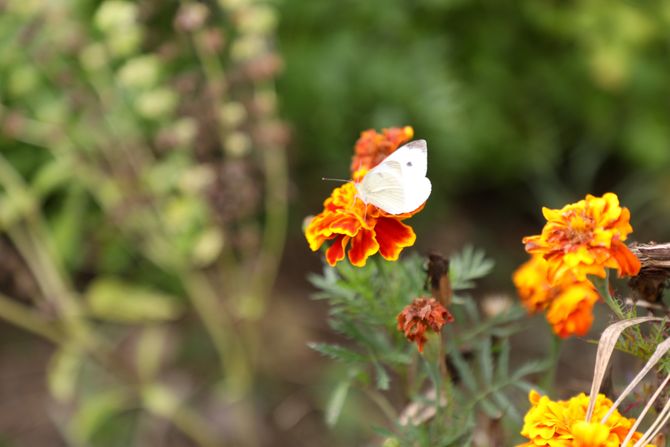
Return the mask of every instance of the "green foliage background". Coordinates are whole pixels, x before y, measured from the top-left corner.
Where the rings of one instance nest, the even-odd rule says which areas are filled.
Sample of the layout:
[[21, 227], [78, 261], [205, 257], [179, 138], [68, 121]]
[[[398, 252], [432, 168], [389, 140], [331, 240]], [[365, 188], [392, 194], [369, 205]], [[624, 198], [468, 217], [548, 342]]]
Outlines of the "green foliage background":
[[[653, 200], [655, 208], [668, 209], [668, 182], [662, 174], [670, 165], [669, 52], [670, 6], [664, 1], [635, 2], [623, 1], [480, 1], [468, 0], [420, 1], [386, 0], [327, 2], [284, 2], [279, 42], [286, 61], [286, 71], [279, 84], [283, 110], [296, 129], [297, 163], [306, 172], [345, 173], [347, 153], [361, 128], [412, 124], [418, 136], [429, 140], [431, 174], [441, 196], [458, 197], [468, 191], [522, 185], [531, 192], [534, 210], [538, 201], [555, 207], [588, 193], [613, 189], [623, 195], [634, 210]], [[314, 184], [304, 174], [298, 180], [303, 185]]]

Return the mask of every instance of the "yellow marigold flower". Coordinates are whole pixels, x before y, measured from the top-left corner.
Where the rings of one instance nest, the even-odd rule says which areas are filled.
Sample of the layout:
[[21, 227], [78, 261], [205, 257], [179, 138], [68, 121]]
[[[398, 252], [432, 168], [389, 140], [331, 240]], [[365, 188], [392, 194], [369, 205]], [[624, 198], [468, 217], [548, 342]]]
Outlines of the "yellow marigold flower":
[[592, 308], [600, 295], [589, 281], [577, 281], [570, 273], [555, 284], [551, 284], [548, 279], [548, 263], [540, 255], [536, 255], [519, 267], [512, 276], [523, 306], [532, 314], [540, 311], [547, 310], [546, 317], [554, 332], [560, 337], [564, 338], [574, 335], [582, 336], [587, 334], [593, 322]]
[[605, 425], [595, 422], [578, 421], [572, 426], [571, 430], [574, 436], [573, 446], [578, 447], [598, 447], [602, 446], [613, 447], [619, 447], [618, 439], [613, 440], [613, 442], [607, 442], [610, 437], [610, 429]]
[[[565, 401], [553, 401], [546, 396], [541, 396], [533, 390], [528, 394], [531, 407], [524, 418], [524, 425], [520, 434], [530, 441], [516, 447], [536, 447], [540, 446], [559, 447], [619, 447], [635, 422], [634, 418], [623, 417], [616, 409], [603, 424], [599, 422], [609, 410], [614, 403], [601, 393], [597, 398], [591, 423], [585, 422], [589, 398], [584, 392]], [[638, 441], [643, 434], [636, 431], [631, 438], [631, 445]], [[646, 447], [656, 447], [648, 443]]]
[[607, 193], [600, 197], [587, 195], [585, 199], [558, 209], [543, 208], [543, 214], [547, 220], [541, 234], [525, 237], [523, 242], [528, 253], [542, 255], [548, 262], [548, 277], [552, 283], [568, 273], [572, 273], [579, 280], [583, 281], [589, 273], [602, 277], [606, 277], [605, 268], [613, 268], [618, 270], [620, 276], [634, 276], [640, 271], [640, 262], [623, 242], [632, 231], [630, 223], [630, 213], [628, 209], [620, 207], [618, 197], [612, 193]]

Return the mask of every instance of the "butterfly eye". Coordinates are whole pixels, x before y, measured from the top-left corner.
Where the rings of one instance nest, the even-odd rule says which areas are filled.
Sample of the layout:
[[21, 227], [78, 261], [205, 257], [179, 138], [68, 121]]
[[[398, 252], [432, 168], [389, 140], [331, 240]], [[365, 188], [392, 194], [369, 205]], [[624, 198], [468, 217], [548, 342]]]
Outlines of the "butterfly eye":
[[412, 166], [412, 162], [410, 161], [409, 160], [406, 164], [406, 166], [410, 167]]

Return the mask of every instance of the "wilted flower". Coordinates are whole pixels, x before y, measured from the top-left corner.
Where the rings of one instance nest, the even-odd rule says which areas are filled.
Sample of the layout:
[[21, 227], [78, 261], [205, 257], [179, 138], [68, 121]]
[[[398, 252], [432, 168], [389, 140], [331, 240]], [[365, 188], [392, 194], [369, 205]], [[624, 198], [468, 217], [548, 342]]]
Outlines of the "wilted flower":
[[424, 331], [429, 330], [438, 333], [445, 324], [453, 321], [453, 317], [443, 305], [433, 298], [415, 298], [412, 303], [406, 306], [397, 316], [397, 329], [403, 332], [408, 340], [416, 343], [420, 352], [423, 352], [423, 347], [427, 339]]
[[552, 285], [547, 278], [548, 264], [542, 257], [536, 255], [517, 269], [512, 277], [522, 303], [530, 314], [545, 310], [547, 320], [556, 334], [563, 338], [573, 335], [584, 336], [589, 330], [593, 321], [592, 308], [600, 296], [594, 287], [588, 280], [582, 281], [576, 280], [572, 274], [568, 274]]
[[632, 231], [630, 223], [630, 213], [628, 209], [620, 207], [618, 197], [612, 193], [607, 193], [601, 197], [587, 195], [585, 199], [573, 204], [569, 204], [559, 210], [543, 208], [543, 213], [548, 222], [544, 227], [541, 234], [523, 238], [527, 253], [542, 255], [548, 262], [548, 278], [553, 283], [570, 272], [579, 280], [585, 280], [589, 273], [605, 278], [605, 268], [613, 268], [618, 270], [620, 276], [634, 276], [639, 272], [640, 262], [623, 242]]
[[[634, 418], [623, 417], [616, 409], [604, 423], [596, 422], [585, 422], [589, 400], [588, 396], [583, 393], [573, 397], [566, 401], [553, 401], [546, 396], [541, 396], [534, 390], [528, 395], [531, 406], [524, 419], [524, 425], [520, 434], [530, 440], [516, 447], [535, 447], [540, 446], [563, 447], [619, 447], [635, 422]], [[600, 393], [597, 398], [593, 414], [592, 421], [600, 421], [613, 405], [612, 401]], [[642, 437], [641, 433], [635, 432], [631, 439], [630, 446]], [[646, 447], [654, 447], [649, 443]]]
[[[365, 204], [357, 195], [357, 189], [352, 181], [333, 190], [331, 195], [324, 203], [324, 209], [306, 225], [305, 236], [312, 250], [316, 251], [327, 241], [333, 241], [326, 253], [326, 259], [330, 266], [345, 258], [346, 245], [351, 244], [348, 253], [349, 261], [356, 266], [364, 266], [368, 257], [378, 252], [387, 260], [397, 260], [403, 248], [414, 245], [416, 237], [413, 229], [401, 222], [422, 210], [423, 205], [411, 212], [402, 214], [390, 214], [370, 204]], [[372, 130], [364, 132], [356, 145], [356, 157], [363, 157], [358, 164], [364, 167], [351, 174], [353, 178], [358, 181], [364, 176], [368, 169], [373, 167], [414, 134], [410, 126], [402, 128], [385, 129], [383, 134], [378, 134]], [[383, 152], [385, 156], [378, 157]]]

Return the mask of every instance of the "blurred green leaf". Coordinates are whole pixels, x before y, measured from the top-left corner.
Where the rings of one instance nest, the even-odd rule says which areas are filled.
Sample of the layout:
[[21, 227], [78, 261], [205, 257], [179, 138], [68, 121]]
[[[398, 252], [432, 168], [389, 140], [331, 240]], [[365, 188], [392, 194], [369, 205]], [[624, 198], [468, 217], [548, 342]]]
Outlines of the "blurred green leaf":
[[170, 388], [161, 384], [152, 384], [143, 388], [142, 393], [143, 405], [151, 412], [162, 417], [169, 418], [178, 410], [180, 404], [180, 400]]
[[87, 396], [81, 403], [70, 423], [70, 430], [74, 439], [84, 444], [88, 444], [97, 431], [101, 429], [103, 425], [115, 416], [129, 408], [132, 403], [130, 395], [125, 391], [117, 389], [108, 389], [100, 393]]
[[55, 159], [41, 166], [33, 178], [31, 185], [32, 190], [38, 198], [44, 198], [50, 194], [55, 190], [63, 186], [72, 182], [73, 178], [71, 174], [71, 167], [61, 159]]
[[460, 252], [450, 257], [450, 277], [453, 290], [461, 290], [474, 287], [474, 280], [479, 279], [489, 274], [493, 268], [495, 264], [493, 260], [486, 258], [485, 252], [480, 249], [476, 249], [472, 246], [468, 245]]
[[168, 321], [176, 319], [182, 314], [183, 308], [177, 298], [167, 294], [138, 285], [124, 282], [115, 278], [100, 278], [90, 284], [85, 294], [86, 301], [91, 314], [98, 318], [121, 323], [134, 323], [156, 321]]
[[79, 265], [82, 260], [82, 248], [84, 241], [82, 237], [86, 220], [86, 215], [88, 199], [86, 192], [81, 186], [76, 184], [70, 184], [67, 190], [63, 207], [59, 210], [54, 220], [53, 227], [53, 238], [57, 252], [64, 260], [67, 266]]
[[339, 382], [332, 394], [327, 405], [325, 419], [328, 426], [333, 427], [337, 422], [343, 409], [350, 386], [350, 379]]
[[85, 355], [80, 349], [72, 345], [65, 345], [53, 354], [47, 370], [47, 381], [50, 393], [58, 401], [65, 402], [71, 402], [75, 395], [81, 369], [85, 360]]
[[153, 326], [144, 327], [137, 342], [135, 357], [135, 361], [137, 365], [138, 374], [142, 380], [147, 381], [152, 379], [159, 371], [164, 359], [168, 341], [168, 334], [166, 329], [161, 326]]

